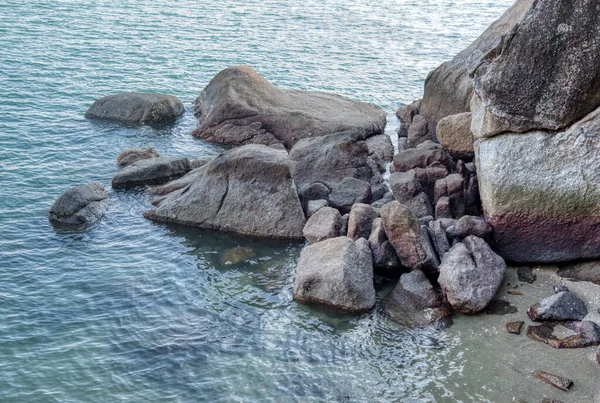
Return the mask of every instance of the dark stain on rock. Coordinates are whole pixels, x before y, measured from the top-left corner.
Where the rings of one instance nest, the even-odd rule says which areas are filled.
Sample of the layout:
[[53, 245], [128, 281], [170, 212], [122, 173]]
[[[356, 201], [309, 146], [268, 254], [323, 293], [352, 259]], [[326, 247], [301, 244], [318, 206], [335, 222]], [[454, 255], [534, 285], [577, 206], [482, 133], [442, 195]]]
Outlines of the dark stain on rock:
[[492, 300], [485, 309], [486, 314], [491, 315], [505, 315], [519, 312], [516, 307], [511, 305], [508, 301], [500, 300]]

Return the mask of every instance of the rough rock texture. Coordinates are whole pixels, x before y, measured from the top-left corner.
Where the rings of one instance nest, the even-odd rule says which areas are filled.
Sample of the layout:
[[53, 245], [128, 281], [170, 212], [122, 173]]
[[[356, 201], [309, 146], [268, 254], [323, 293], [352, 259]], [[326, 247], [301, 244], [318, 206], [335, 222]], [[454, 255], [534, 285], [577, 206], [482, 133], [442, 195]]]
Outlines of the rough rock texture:
[[367, 241], [362, 238], [355, 242], [346, 237], [338, 237], [311, 245], [302, 250], [298, 261], [296, 277], [294, 284], [294, 299], [299, 302], [324, 304], [347, 311], [357, 312], [371, 310], [375, 304], [375, 289], [373, 283], [373, 270], [371, 254]]
[[332, 191], [329, 198], [329, 202], [330, 206], [338, 209], [343, 213], [349, 213], [353, 205], [357, 203], [363, 203], [368, 204], [372, 202], [372, 193], [370, 184], [364, 181], [349, 177], [343, 179]]
[[114, 120], [126, 123], [153, 124], [166, 123], [174, 120], [184, 113], [184, 107], [180, 100], [173, 96], [158, 94], [148, 94], [131, 92], [107, 96], [99, 99], [95, 101], [85, 114], [85, 118], [90, 118]]
[[394, 147], [390, 137], [384, 134], [370, 137], [366, 140], [369, 152], [369, 156], [376, 162], [380, 172], [386, 172], [386, 164], [393, 160], [394, 152]]
[[513, 322], [510, 322], [506, 323], [506, 329], [508, 333], [520, 335], [521, 333], [522, 326], [524, 325], [524, 321], [517, 321]]
[[119, 154], [117, 158], [117, 165], [120, 167], [124, 167], [130, 165], [135, 162], [139, 160], [154, 158], [160, 157], [160, 156], [156, 149], [152, 147], [146, 147], [142, 148], [136, 148], [128, 149]]
[[532, 132], [525, 135], [517, 134], [507, 134], [477, 142], [477, 167], [481, 200], [487, 220], [494, 228], [493, 245], [495, 250], [506, 259], [518, 262], [556, 262], [600, 257], [600, 137], [600, 109], [565, 131], [554, 134], [542, 132]]
[[492, 300], [503, 280], [506, 267], [504, 260], [493, 252], [489, 246], [481, 239], [474, 236], [470, 236], [454, 246], [445, 254], [439, 267], [440, 274], [438, 281], [452, 309], [460, 313], [473, 314], [482, 311]]
[[177, 179], [168, 182], [162, 185], [154, 186], [149, 189], [149, 192], [154, 195], [165, 195], [186, 187], [193, 183], [199, 173], [204, 172], [199, 168], [193, 169], [183, 176]]
[[436, 181], [434, 192], [434, 203], [436, 206], [440, 198], [444, 197], [448, 197], [451, 211], [453, 217], [458, 219], [464, 215], [465, 211], [464, 182], [464, 178], [459, 174], [451, 174], [446, 177]]
[[116, 189], [126, 189], [139, 186], [163, 184], [170, 181], [181, 177], [187, 173], [192, 169], [190, 161], [186, 158], [172, 158], [160, 157], [140, 160], [124, 168], [113, 177], [112, 182], [112, 187]]
[[422, 143], [428, 140], [432, 140], [432, 137], [429, 131], [429, 124], [427, 119], [421, 115], [416, 115], [413, 120], [408, 129], [407, 138], [407, 145], [409, 148], [413, 148]]
[[235, 232], [242, 234], [274, 238], [301, 238], [305, 219], [290, 172], [288, 155], [285, 151], [259, 145], [247, 145], [230, 150], [220, 155], [204, 166], [192, 184], [181, 190], [172, 193], [155, 208], [144, 215], [148, 218], [159, 221], [175, 222], [182, 224]]
[[368, 239], [369, 245], [371, 249], [374, 268], [385, 273], [398, 273], [402, 268], [401, 264], [392, 245], [390, 243], [385, 232], [381, 218], [376, 218], [372, 223], [371, 233]]
[[439, 329], [448, 327], [452, 324], [451, 313], [449, 309], [444, 306], [442, 298], [437, 292], [425, 275], [421, 270], [416, 270], [402, 275], [396, 287], [382, 299], [382, 307], [385, 313], [395, 320], [407, 326], [415, 328], [420, 328], [430, 326], [434, 326]]
[[403, 265], [411, 269], [421, 269], [425, 270], [436, 267], [435, 263], [436, 259], [432, 254], [428, 239], [423, 236], [418, 218], [405, 206], [398, 202], [394, 201], [383, 206], [380, 212], [386, 235]]
[[462, 154], [473, 153], [474, 149], [473, 145], [474, 139], [471, 130], [471, 113], [469, 112], [448, 116], [440, 120], [437, 125], [436, 136], [440, 144], [447, 150], [453, 153]]
[[573, 381], [564, 377], [556, 375], [543, 371], [537, 371], [533, 372], [533, 376], [555, 387], [564, 391], [568, 391], [569, 388], [573, 385]]
[[329, 207], [323, 207], [310, 217], [306, 223], [303, 230], [303, 234], [307, 241], [311, 244], [317, 243], [329, 238], [339, 237], [342, 224], [342, 217], [337, 209]]
[[347, 236], [352, 239], [355, 240], [362, 237], [363, 238], [368, 239], [371, 233], [372, 225], [373, 221], [378, 215], [374, 208], [372, 206], [367, 204], [358, 203], [353, 205], [349, 214], [348, 229]]
[[70, 188], [57, 199], [51, 207], [49, 211], [49, 220], [53, 223], [82, 226], [89, 225], [99, 220], [106, 212], [108, 208], [107, 200], [108, 196], [102, 184], [96, 183], [89, 183]]
[[435, 220], [428, 223], [428, 228], [433, 245], [438, 256], [441, 261], [444, 255], [450, 248], [450, 246], [446, 232], [442, 226], [441, 222], [439, 220]]
[[[551, 322], [536, 326], [529, 326], [527, 330], [527, 336], [532, 339], [547, 344], [552, 347], [557, 349], [570, 348], [583, 348], [600, 345], [600, 326], [593, 322], [589, 321], [570, 321], [562, 323]], [[563, 326], [573, 333], [564, 337], [560, 337], [555, 334], [555, 329], [559, 326]]]
[[572, 281], [588, 281], [596, 284], [600, 284], [600, 261], [592, 261], [590, 262], [586, 262], [570, 264], [561, 266], [557, 274], [561, 277], [566, 278]]
[[471, 109], [473, 113], [473, 132], [476, 137], [486, 137], [505, 132], [526, 132], [532, 130], [556, 130], [564, 128], [588, 114], [600, 105], [600, 44], [597, 34], [600, 29], [600, 3], [588, 0], [546, 0], [535, 2], [525, 17], [504, 40], [498, 54], [483, 61], [475, 72], [475, 96]]
[[588, 312], [584, 302], [579, 297], [573, 293], [568, 291], [563, 291], [544, 299], [530, 308], [528, 314], [531, 320], [536, 321], [542, 321], [546, 320], [553, 321], [581, 320], [586, 316]]
[[345, 178], [350, 177], [370, 182], [373, 177], [380, 177], [377, 166], [369, 156], [369, 149], [366, 140], [365, 131], [353, 130], [319, 137], [300, 140], [290, 151], [292, 177], [300, 190], [314, 182], [322, 182], [332, 188]]
[[511, 31], [513, 27], [521, 21], [535, 0], [518, 0], [500, 19], [495, 22], [476, 40], [467, 48], [455, 56], [453, 60], [444, 63], [428, 75], [425, 84], [424, 95], [419, 106], [420, 114], [436, 122], [447, 116], [465, 112], [469, 112], [469, 107], [473, 92], [473, 80], [469, 75], [474, 68], [483, 61], [493, 57], [502, 45], [502, 37]]
[[455, 228], [455, 235], [461, 238], [464, 238], [470, 235], [474, 235], [478, 237], [483, 238], [487, 237], [492, 231], [492, 227], [481, 217], [469, 216], [462, 216], [457, 222]]
[[260, 143], [267, 144], [280, 141], [289, 149], [301, 138], [321, 136], [351, 129], [360, 129], [366, 132], [366, 137], [377, 134], [383, 133], [386, 123], [386, 114], [366, 103], [354, 101], [337, 95], [327, 93], [280, 89], [266, 80], [249, 66], [238, 66], [225, 69], [216, 75], [204, 89], [195, 102], [195, 114], [200, 120], [200, 125], [192, 134], [207, 140], [231, 144]]
[[324, 207], [328, 207], [328, 201], [323, 199], [318, 199], [320, 200], [312, 200], [308, 201], [306, 209], [306, 217], [309, 218], [319, 210]]
[[394, 156], [394, 166], [395, 172], [405, 172], [415, 168], [425, 168], [433, 166], [438, 167], [447, 167], [450, 163], [450, 158], [446, 152], [442, 149], [436, 148], [409, 148], [400, 152]]

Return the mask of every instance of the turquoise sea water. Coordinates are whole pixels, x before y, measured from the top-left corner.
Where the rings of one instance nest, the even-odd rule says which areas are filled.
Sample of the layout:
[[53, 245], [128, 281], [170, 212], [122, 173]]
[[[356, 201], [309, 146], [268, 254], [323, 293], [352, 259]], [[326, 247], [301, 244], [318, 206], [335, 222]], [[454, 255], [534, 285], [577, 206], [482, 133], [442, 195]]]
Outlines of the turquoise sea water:
[[[397, 124], [392, 114], [399, 104], [419, 98], [427, 72], [466, 46], [509, 6], [513, 1], [460, 0], [298, 1], [284, 0], [242, 1], [25, 1], [0, 0], [0, 402], [213, 402], [416, 401], [489, 400], [474, 383], [446, 383], [447, 376], [461, 377], [461, 340], [430, 331], [406, 331], [375, 311], [364, 315], [341, 315], [293, 303], [291, 289], [300, 244], [264, 241], [151, 223], [140, 214], [151, 206], [143, 191], [110, 192], [110, 212], [100, 223], [84, 233], [55, 230], [47, 221], [47, 210], [55, 199], [70, 186], [96, 180], [109, 188], [118, 152], [130, 147], [155, 146], [163, 156], [199, 157], [218, 153], [220, 148], [189, 136], [196, 123], [190, 104], [215, 73], [231, 65], [248, 64], [277, 85], [290, 88], [330, 91], [377, 105], [389, 113], [388, 133], [392, 136]], [[83, 113], [97, 97], [124, 91], [162, 92], [176, 95], [186, 103], [187, 112], [173, 127], [130, 127], [84, 120]], [[225, 251], [238, 246], [254, 248], [255, 257], [235, 265], [223, 263]]]

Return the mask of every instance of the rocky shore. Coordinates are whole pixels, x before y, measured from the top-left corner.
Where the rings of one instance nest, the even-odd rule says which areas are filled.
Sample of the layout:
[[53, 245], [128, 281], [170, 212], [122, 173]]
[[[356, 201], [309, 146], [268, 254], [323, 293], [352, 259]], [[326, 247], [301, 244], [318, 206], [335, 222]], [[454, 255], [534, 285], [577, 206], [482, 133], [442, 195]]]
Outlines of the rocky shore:
[[[153, 207], [143, 215], [149, 219], [261, 237], [305, 240], [308, 244], [299, 256], [293, 290], [296, 302], [323, 305], [348, 312], [365, 312], [379, 306], [387, 316], [409, 327], [451, 327], [453, 318], [485, 313], [530, 292], [508, 288], [507, 279], [520, 285], [536, 282], [528, 265], [557, 264], [569, 278], [596, 282], [600, 276], [594, 263], [577, 263], [600, 258], [600, 40], [600, 6], [592, 1], [520, 0], [469, 47], [431, 73], [426, 80], [423, 99], [397, 109], [399, 124], [397, 149], [385, 131], [386, 113], [368, 104], [327, 93], [279, 89], [248, 66], [229, 67], [215, 76], [193, 103], [199, 122], [193, 136], [234, 147], [210, 160], [162, 157], [152, 148], [125, 150], [116, 160], [121, 169], [112, 179], [112, 188], [120, 191], [147, 186]], [[595, 322], [599, 305], [598, 296], [562, 280], [555, 290], [546, 282], [530, 299], [526, 310], [521, 300], [505, 330], [507, 337], [527, 333], [526, 343], [543, 344], [546, 350], [600, 346], [600, 327]], [[181, 102], [171, 95], [121, 94], [96, 101], [85, 117], [146, 124], [168, 123], [184, 112]], [[90, 225], [110, 211], [102, 184], [88, 184], [68, 190], [50, 209], [50, 221], [64, 225]], [[575, 377], [558, 367], [532, 369], [526, 383], [540, 380], [568, 391], [573, 383], [555, 381], [561, 377]], [[378, 302], [375, 285], [382, 277], [397, 284]], [[552, 389], [539, 389], [545, 396], [554, 396]], [[516, 264], [520, 267], [517, 281], [513, 279]], [[558, 283], [556, 276], [538, 276]]]

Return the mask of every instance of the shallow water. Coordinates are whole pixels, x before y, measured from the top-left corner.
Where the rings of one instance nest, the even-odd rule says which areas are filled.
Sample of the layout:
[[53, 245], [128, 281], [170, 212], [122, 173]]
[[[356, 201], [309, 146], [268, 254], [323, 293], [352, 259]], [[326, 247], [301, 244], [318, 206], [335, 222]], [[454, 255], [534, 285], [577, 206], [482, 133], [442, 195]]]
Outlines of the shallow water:
[[[53, 228], [47, 221], [47, 210], [57, 196], [72, 185], [97, 180], [109, 188], [117, 154], [128, 147], [155, 146], [162, 155], [197, 158], [218, 153], [220, 148], [189, 136], [196, 123], [190, 104], [217, 71], [235, 64], [249, 64], [274, 83], [283, 87], [329, 91], [378, 105], [390, 115], [387, 131], [392, 135], [397, 125], [392, 114], [399, 104], [420, 97], [426, 73], [467, 45], [513, 1], [385, 0], [355, 3], [340, 0], [236, 2], [168, 1], [45, 1], [29, 2], [4, 0], [0, 5], [0, 267], [0, 402], [208, 401], [212, 402], [415, 401], [513, 401], [528, 393], [527, 388], [498, 388], [505, 380], [494, 378], [492, 369], [477, 369], [473, 351], [488, 330], [459, 319], [451, 332], [407, 331], [375, 311], [364, 315], [342, 315], [293, 303], [291, 289], [300, 244], [265, 241], [148, 222], [140, 214], [151, 206], [143, 191], [110, 192], [110, 213], [88, 232], [76, 233]], [[95, 98], [111, 93], [136, 90], [171, 93], [187, 104], [187, 112], [173, 127], [133, 127], [86, 121], [82, 115]], [[255, 256], [240, 264], [225, 264], [223, 255], [237, 246], [253, 248]]]

